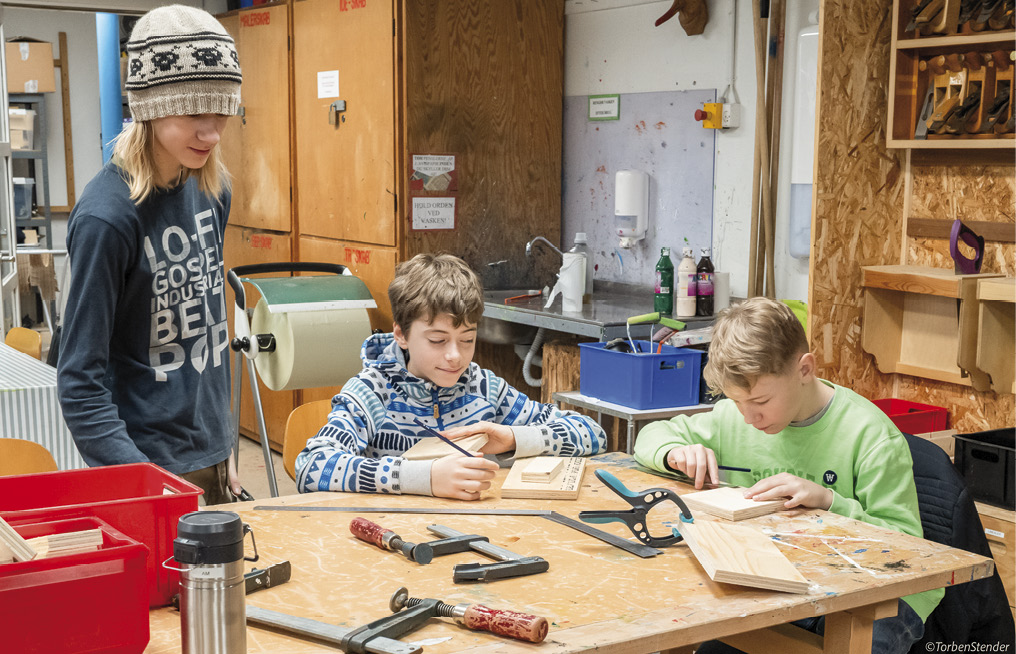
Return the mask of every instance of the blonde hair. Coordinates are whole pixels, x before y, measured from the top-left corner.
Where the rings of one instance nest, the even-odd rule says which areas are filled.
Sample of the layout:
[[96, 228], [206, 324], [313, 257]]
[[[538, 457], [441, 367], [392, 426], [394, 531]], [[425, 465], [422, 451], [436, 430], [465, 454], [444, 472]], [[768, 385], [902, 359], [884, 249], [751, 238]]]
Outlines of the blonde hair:
[[783, 374], [808, 351], [807, 337], [799, 319], [786, 304], [763, 297], [756, 297], [730, 307], [720, 313], [714, 325], [704, 377], [711, 391], [716, 394], [732, 387], [749, 391], [761, 376]]
[[[138, 204], [142, 203], [157, 187], [157, 172], [154, 153], [155, 135], [152, 121], [140, 121], [131, 123], [115, 138], [113, 154], [116, 162], [123, 172], [123, 177], [129, 188], [131, 200]], [[181, 184], [191, 177], [197, 178], [198, 188], [208, 196], [217, 199], [223, 191], [230, 188], [230, 176], [220, 154], [219, 147], [212, 149], [204, 166], [199, 169], [182, 168]]]
[[455, 327], [465, 324], [477, 325], [483, 313], [483, 290], [478, 276], [463, 260], [450, 254], [441, 253], [437, 254], [420, 254], [397, 266], [394, 279], [389, 286], [388, 293], [393, 313], [394, 322], [407, 334], [412, 323], [419, 318], [429, 323], [439, 314], [450, 314]]

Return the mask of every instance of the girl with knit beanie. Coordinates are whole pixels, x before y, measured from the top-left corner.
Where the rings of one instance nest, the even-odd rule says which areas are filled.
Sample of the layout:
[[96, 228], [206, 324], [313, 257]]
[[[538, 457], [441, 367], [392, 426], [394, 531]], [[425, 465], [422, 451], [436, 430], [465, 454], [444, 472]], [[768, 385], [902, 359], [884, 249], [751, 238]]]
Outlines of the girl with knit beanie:
[[241, 491], [233, 463], [229, 408], [230, 404], [229, 343], [223, 273], [223, 238], [230, 207], [229, 177], [217, 148], [228, 117], [238, 113], [241, 73], [234, 42], [214, 16], [193, 7], [174, 5], [154, 9], [138, 20], [128, 42], [127, 97], [133, 120], [116, 139], [113, 159], [90, 181], [70, 214], [67, 239], [71, 275], [58, 368], [58, 386], [63, 415], [84, 460], [94, 466], [150, 461], [202, 487], [207, 505], [228, 502]]

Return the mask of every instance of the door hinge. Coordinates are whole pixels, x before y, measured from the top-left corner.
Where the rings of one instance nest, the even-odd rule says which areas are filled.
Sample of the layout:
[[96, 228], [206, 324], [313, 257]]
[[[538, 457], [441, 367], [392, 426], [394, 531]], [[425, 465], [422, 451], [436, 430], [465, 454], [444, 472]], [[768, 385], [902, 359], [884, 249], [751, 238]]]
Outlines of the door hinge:
[[398, 212], [398, 201], [397, 194], [393, 194], [394, 204], [394, 208], [396, 215]]

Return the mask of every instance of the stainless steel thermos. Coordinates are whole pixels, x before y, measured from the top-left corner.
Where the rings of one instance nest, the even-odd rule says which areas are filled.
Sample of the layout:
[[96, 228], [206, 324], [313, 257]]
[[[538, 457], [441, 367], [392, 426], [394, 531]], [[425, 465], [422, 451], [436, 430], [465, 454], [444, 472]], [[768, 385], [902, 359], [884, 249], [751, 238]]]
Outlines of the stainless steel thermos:
[[199, 511], [184, 515], [179, 520], [177, 537], [174, 541], [173, 559], [180, 565], [181, 581], [180, 604], [183, 654], [246, 654], [246, 628], [244, 560], [257, 561], [256, 543], [253, 557], [244, 559], [243, 542], [246, 533], [252, 533], [249, 525], [243, 523], [237, 514], [229, 511]]

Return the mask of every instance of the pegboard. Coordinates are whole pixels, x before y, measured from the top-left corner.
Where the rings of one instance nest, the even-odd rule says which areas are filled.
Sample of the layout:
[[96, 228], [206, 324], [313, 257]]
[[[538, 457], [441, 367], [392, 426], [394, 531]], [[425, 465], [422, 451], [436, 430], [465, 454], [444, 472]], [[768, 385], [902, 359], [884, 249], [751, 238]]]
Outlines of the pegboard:
[[[654, 270], [662, 246], [670, 246], [675, 267], [679, 264], [682, 246], [691, 245], [697, 262], [702, 247], [712, 247], [712, 213], [715, 145], [715, 130], [705, 129], [694, 118], [694, 112], [707, 102], [716, 102], [716, 90], [674, 91], [620, 94], [620, 119], [615, 121], [588, 121], [587, 96], [569, 96], [564, 99], [563, 219], [563, 249], [570, 248], [575, 232], [586, 232], [596, 271], [595, 279], [651, 286], [655, 282]], [[647, 237], [628, 250], [619, 247], [614, 224], [614, 179], [616, 171], [622, 169], [644, 170], [650, 177], [649, 219]]]

